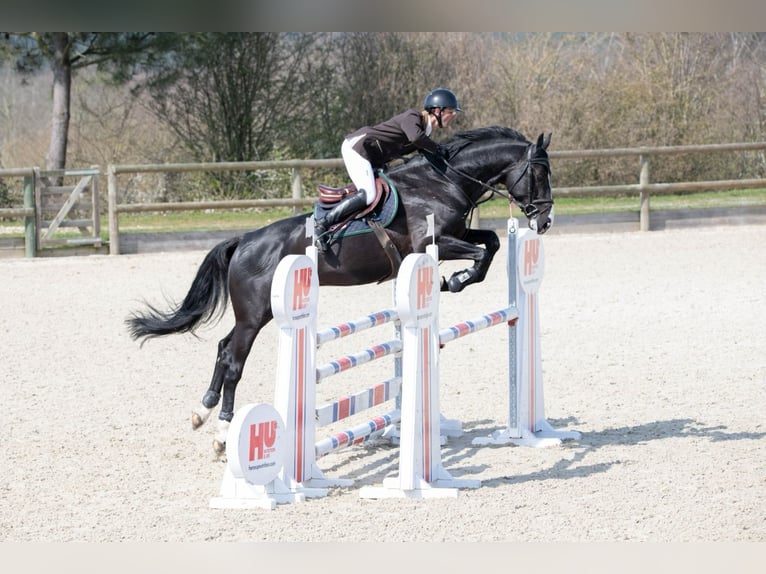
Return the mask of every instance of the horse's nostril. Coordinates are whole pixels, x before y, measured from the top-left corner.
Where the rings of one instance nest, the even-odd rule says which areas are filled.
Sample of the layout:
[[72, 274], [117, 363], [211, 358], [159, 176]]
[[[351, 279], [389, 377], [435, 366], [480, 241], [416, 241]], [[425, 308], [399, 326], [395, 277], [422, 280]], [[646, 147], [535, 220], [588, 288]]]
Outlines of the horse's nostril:
[[537, 219], [530, 221], [530, 228], [535, 231], [540, 235], [544, 234], [552, 225], [552, 221], [548, 218], [537, 218]]

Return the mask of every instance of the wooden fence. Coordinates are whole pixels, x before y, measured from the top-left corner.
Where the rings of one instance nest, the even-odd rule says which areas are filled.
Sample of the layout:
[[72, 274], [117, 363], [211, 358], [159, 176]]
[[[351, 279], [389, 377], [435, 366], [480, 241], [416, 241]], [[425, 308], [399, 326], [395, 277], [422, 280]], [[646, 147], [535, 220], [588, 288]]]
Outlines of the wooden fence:
[[[108, 170], [110, 254], [119, 254], [119, 213], [153, 211], [220, 209], [280, 206], [311, 206], [316, 199], [304, 197], [301, 173], [301, 168], [339, 168], [344, 165], [341, 159], [301, 160], [283, 161], [148, 165], [110, 165]], [[207, 202], [144, 204], [122, 204], [118, 202], [117, 176], [121, 174], [159, 172], [165, 173], [203, 171], [268, 170], [273, 169], [292, 169], [292, 198], [279, 200], [250, 200]], [[638, 184], [553, 188], [554, 196], [583, 197], [604, 194], [638, 194], [640, 203], [639, 229], [643, 231], [650, 230], [650, 195], [695, 191], [755, 188], [766, 188], [766, 179], [749, 179], [664, 183], [650, 183], [650, 158], [657, 156], [685, 154], [766, 150], [766, 142], [654, 147], [624, 148], [601, 150], [552, 151], [548, 153], [552, 160], [593, 159], [607, 159], [629, 156], [639, 158], [639, 180]]]
[[[109, 248], [110, 254], [120, 254], [119, 214], [127, 213], [185, 211], [263, 207], [287, 207], [304, 208], [312, 205], [315, 200], [314, 194], [305, 195], [301, 170], [316, 168], [343, 168], [342, 159], [321, 160], [305, 160], [180, 164], [131, 165], [109, 164], [107, 168]], [[120, 174], [164, 173], [282, 170], [291, 169], [292, 198], [187, 202], [120, 203], [119, 179]], [[608, 159], [630, 156], [639, 159], [638, 184], [571, 187], [553, 187], [554, 197], [582, 197], [613, 194], [637, 195], [639, 199], [639, 229], [647, 232], [650, 228], [650, 195], [698, 191], [766, 188], [766, 179], [746, 179], [659, 183], [651, 183], [650, 178], [651, 159], [660, 156], [696, 153], [716, 153], [766, 150], [766, 142], [627, 148], [596, 150], [550, 151], [551, 160]], [[34, 169], [0, 170], [0, 177], [28, 177]], [[0, 209], [0, 215], [22, 215], [28, 218], [31, 207], [26, 205], [23, 209]]]
[[[22, 177], [24, 185], [24, 208], [0, 208], [0, 216], [20, 218], [24, 218], [25, 237], [24, 242], [25, 254], [29, 257], [34, 257], [42, 249], [51, 247], [83, 245], [99, 247], [102, 242], [100, 227], [101, 211], [99, 201], [98, 179], [100, 175], [100, 167], [94, 166], [88, 169], [60, 170], [49, 170], [43, 171], [38, 168], [27, 168], [15, 170], [0, 170], [0, 177]], [[73, 237], [67, 231], [76, 228], [80, 233]], [[76, 184], [65, 185], [73, 178], [77, 178]]]
[[16, 169], [0, 170], [0, 178], [4, 177], [11, 178], [23, 178], [24, 194], [23, 192], [24, 204], [23, 208], [0, 208], [0, 216], [4, 216], [18, 218], [23, 218], [25, 231], [24, 247], [26, 257], [34, 257], [36, 254], [36, 215], [37, 211], [35, 207], [35, 188], [36, 174], [40, 171], [35, 168], [20, 168]]

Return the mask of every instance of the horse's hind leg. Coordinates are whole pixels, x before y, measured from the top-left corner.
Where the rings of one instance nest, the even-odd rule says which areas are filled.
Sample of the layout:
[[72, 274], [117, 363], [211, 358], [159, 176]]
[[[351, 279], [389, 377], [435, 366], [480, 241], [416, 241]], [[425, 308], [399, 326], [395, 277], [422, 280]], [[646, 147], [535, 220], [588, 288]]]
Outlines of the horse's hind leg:
[[223, 399], [219, 416], [218, 431], [213, 442], [214, 449], [218, 455], [222, 455], [225, 451], [226, 438], [230, 424], [234, 414], [234, 408], [236, 389], [237, 385], [241, 378], [245, 363], [255, 339], [262, 325], [257, 326], [237, 324], [230, 335], [225, 346], [219, 354], [216, 370], [222, 364], [222, 371], [221, 380], [223, 392]]
[[218, 347], [215, 369], [209, 387], [204, 396], [199, 407], [192, 412], [192, 428], [195, 430], [202, 426], [207, 420], [213, 408], [217, 406], [220, 400], [226, 366], [222, 361], [222, 356], [232, 337], [234, 330], [233, 330], [219, 342]]
[[236, 387], [241, 378], [245, 362], [260, 327], [237, 324], [219, 343], [215, 367], [211, 382], [200, 404], [192, 413], [192, 427], [196, 430], [207, 421], [212, 410], [218, 405], [223, 393], [223, 402], [219, 416], [217, 433], [213, 443], [214, 449], [219, 456], [225, 452], [226, 435], [233, 416]]

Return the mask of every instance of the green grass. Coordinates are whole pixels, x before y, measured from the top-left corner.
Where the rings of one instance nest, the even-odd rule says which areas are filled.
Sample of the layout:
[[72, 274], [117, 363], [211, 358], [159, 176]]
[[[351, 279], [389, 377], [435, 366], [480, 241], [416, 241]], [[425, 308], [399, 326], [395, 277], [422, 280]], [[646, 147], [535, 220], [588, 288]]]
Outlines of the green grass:
[[[122, 214], [119, 218], [120, 233], [145, 232], [203, 231], [258, 228], [293, 214], [292, 208], [275, 208], [271, 209], [221, 210], [156, 213]], [[655, 210], [680, 210], [689, 209], [758, 206], [766, 206], [766, 190], [735, 190], [673, 195], [653, 195], [650, 200], [650, 209]], [[561, 197], [556, 199], [556, 215], [573, 215], [594, 213], [639, 212], [639, 200], [637, 196], [626, 197], [600, 197], [578, 198]], [[508, 202], [503, 199], [496, 199], [482, 205], [480, 211], [482, 218], [508, 218]], [[23, 222], [19, 220], [14, 221], [0, 220], [0, 236], [23, 236]], [[101, 221], [102, 238], [108, 241], [108, 223], [105, 216]], [[61, 230], [56, 237], [77, 237], [79, 232], [72, 230]], [[304, 208], [301, 212], [310, 211]]]
[[[277, 220], [291, 216], [293, 212], [292, 208], [273, 208], [253, 210], [219, 210], [157, 213], [125, 214], [119, 217], [119, 232], [162, 232], [175, 231], [245, 229], [261, 227], [269, 224]], [[307, 208], [298, 212], [307, 212], [311, 210]], [[107, 223], [103, 221], [102, 228]]]
[[[766, 190], [734, 190], [730, 191], [722, 191], [667, 195], [653, 195], [650, 199], [650, 210], [683, 210], [687, 209], [762, 206], [766, 206]], [[629, 197], [597, 197], [579, 198], [565, 197], [555, 198], [556, 215], [574, 215], [598, 213], [631, 212], [638, 212], [640, 208], [638, 195]], [[481, 217], [507, 217], [508, 213], [507, 201], [499, 199], [489, 202], [481, 207]]]

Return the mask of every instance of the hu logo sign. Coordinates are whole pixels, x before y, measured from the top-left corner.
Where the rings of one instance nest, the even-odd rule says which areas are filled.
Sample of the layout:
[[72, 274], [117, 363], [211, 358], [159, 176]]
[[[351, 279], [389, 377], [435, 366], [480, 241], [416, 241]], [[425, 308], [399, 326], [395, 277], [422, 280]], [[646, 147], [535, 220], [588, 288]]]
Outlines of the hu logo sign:
[[275, 271], [271, 289], [271, 304], [273, 316], [280, 328], [298, 328], [305, 327], [316, 314], [318, 294], [318, 279], [315, 263], [307, 255], [288, 255], [281, 260]]
[[248, 460], [251, 462], [264, 459], [267, 455], [273, 452], [277, 436], [277, 432], [278, 422], [275, 420], [255, 423], [250, 425], [249, 455]]
[[232, 419], [226, 443], [227, 464], [234, 477], [241, 478], [252, 484], [266, 484], [277, 476], [282, 467], [285, 456], [284, 440], [284, 425], [278, 411], [270, 404], [249, 404], [238, 410]]
[[523, 234], [520, 239], [520, 244], [518, 250], [518, 264], [517, 269], [519, 282], [524, 292], [529, 293], [534, 293], [538, 290], [543, 277], [544, 267], [544, 258], [543, 245], [540, 238], [531, 234]]
[[294, 270], [294, 279], [292, 303], [292, 307], [293, 311], [299, 311], [307, 308], [310, 301], [310, 294], [312, 274], [312, 267], [305, 267]]
[[417, 269], [416, 309], [420, 310], [429, 307], [431, 303], [434, 278], [433, 276], [434, 270], [431, 265]]
[[437, 314], [439, 298], [438, 269], [433, 257], [427, 254], [418, 254], [414, 253], [407, 256], [404, 260], [398, 274], [396, 289], [396, 303], [403, 326], [421, 328], [430, 325]]
[[524, 242], [524, 275], [532, 275], [537, 267], [540, 255], [540, 239], [537, 238]]

